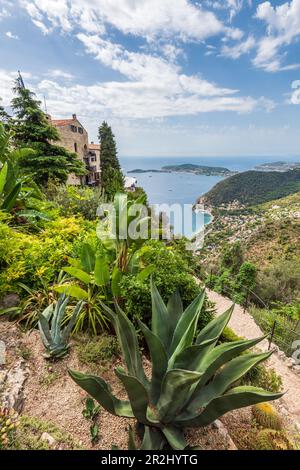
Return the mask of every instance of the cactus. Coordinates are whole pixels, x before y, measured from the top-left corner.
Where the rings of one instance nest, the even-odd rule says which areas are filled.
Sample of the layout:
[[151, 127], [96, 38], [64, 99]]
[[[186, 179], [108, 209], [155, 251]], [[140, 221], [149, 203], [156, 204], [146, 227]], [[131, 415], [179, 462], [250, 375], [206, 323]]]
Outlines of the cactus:
[[15, 431], [19, 424], [18, 413], [11, 409], [0, 407], [0, 449], [7, 449], [12, 442], [13, 436]]
[[258, 424], [264, 428], [276, 430], [281, 430], [283, 426], [282, 419], [276, 409], [269, 403], [260, 403], [252, 407], [252, 412], [253, 416]]
[[290, 450], [294, 450], [294, 446], [288, 437], [284, 432], [271, 429], [265, 429], [260, 431], [257, 435], [254, 440], [254, 450], [275, 450], [279, 451]]
[[70, 299], [64, 295], [62, 295], [57, 302], [48, 306], [40, 316], [38, 325], [42, 341], [45, 347], [46, 351], [45, 357], [55, 359], [62, 358], [68, 353], [70, 346], [68, 343], [71, 332], [73, 328], [84, 303], [82, 301], [78, 302], [71, 317], [67, 326], [62, 329], [62, 324], [65, 314], [66, 308]]
[[73, 371], [69, 371], [71, 378], [109, 412], [117, 416], [135, 418], [144, 430], [143, 450], [158, 450], [167, 445], [176, 450], [183, 450], [187, 445], [184, 435], [184, 428], [207, 426], [226, 413], [232, 410], [279, 398], [283, 394], [267, 392], [262, 389], [249, 386], [234, 387], [235, 383], [254, 366], [268, 358], [273, 352], [256, 354], [252, 352], [241, 356], [241, 353], [258, 344], [263, 338], [236, 341], [218, 345], [219, 338], [231, 318], [233, 307], [207, 325], [204, 329], [198, 332], [198, 323], [205, 297], [204, 290], [184, 312], [180, 295], [176, 291], [166, 306], [155, 286], [152, 282], [152, 331], [140, 321], [139, 326], [148, 346], [152, 363], [152, 378], [148, 379], [145, 374], [138, 345], [137, 333], [132, 323], [116, 303], [116, 312], [102, 304], [117, 333], [128, 372], [118, 366], [114, 371], [126, 390], [129, 400], [121, 400], [113, 395], [109, 386], [102, 378]]

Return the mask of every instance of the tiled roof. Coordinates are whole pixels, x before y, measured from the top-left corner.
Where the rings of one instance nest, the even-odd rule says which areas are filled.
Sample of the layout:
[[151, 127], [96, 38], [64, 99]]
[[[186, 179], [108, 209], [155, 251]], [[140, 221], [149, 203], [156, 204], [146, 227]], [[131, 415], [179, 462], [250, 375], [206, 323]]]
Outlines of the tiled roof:
[[64, 126], [72, 123], [75, 121], [72, 119], [67, 119], [65, 120], [53, 120], [51, 121], [54, 125], [59, 126]]
[[92, 150], [100, 150], [100, 145], [98, 144], [89, 144], [89, 149]]

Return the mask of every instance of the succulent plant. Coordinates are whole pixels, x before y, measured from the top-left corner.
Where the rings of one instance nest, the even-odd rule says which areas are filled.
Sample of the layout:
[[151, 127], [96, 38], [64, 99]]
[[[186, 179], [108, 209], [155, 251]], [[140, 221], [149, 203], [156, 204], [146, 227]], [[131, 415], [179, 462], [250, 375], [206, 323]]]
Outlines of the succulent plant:
[[18, 417], [18, 413], [14, 410], [3, 407], [0, 407], [0, 449], [4, 449], [8, 448], [11, 443], [14, 433], [19, 423]]
[[276, 409], [269, 403], [260, 403], [252, 407], [252, 413], [257, 423], [261, 426], [265, 428], [276, 430], [281, 430], [283, 426], [282, 419], [280, 415]]
[[41, 338], [46, 350], [46, 357], [56, 359], [64, 357], [68, 353], [70, 346], [68, 342], [73, 328], [84, 303], [83, 301], [78, 302], [66, 327], [62, 327], [63, 320], [65, 316], [66, 310], [69, 300], [69, 298], [62, 294], [57, 302], [53, 303], [45, 309], [43, 313], [40, 315], [38, 325], [41, 336]]
[[254, 443], [254, 450], [275, 450], [279, 451], [290, 450], [294, 450], [294, 447], [291, 441], [285, 432], [271, 429], [264, 429], [259, 432], [255, 438]]
[[167, 445], [176, 450], [183, 450], [187, 445], [184, 435], [184, 428], [207, 426], [226, 413], [232, 410], [279, 398], [283, 394], [266, 392], [262, 389], [249, 386], [234, 387], [235, 383], [254, 366], [268, 358], [273, 352], [240, 354], [260, 342], [263, 338], [236, 341], [217, 345], [219, 338], [231, 318], [233, 307], [217, 318], [198, 333], [197, 327], [205, 297], [204, 290], [184, 312], [179, 292], [175, 292], [166, 306], [152, 282], [152, 331], [141, 322], [138, 323], [148, 345], [152, 363], [152, 376], [150, 380], [145, 374], [138, 345], [137, 334], [133, 325], [117, 304], [115, 313], [105, 305], [106, 312], [116, 331], [127, 368], [127, 372], [121, 367], [115, 368], [115, 373], [122, 383], [127, 393], [129, 401], [120, 400], [112, 394], [110, 387], [102, 378], [73, 371], [69, 372], [74, 381], [96, 400], [109, 412], [115, 415], [135, 419], [144, 427], [144, 438], [141, 449], [150, 450], [158, 450]]

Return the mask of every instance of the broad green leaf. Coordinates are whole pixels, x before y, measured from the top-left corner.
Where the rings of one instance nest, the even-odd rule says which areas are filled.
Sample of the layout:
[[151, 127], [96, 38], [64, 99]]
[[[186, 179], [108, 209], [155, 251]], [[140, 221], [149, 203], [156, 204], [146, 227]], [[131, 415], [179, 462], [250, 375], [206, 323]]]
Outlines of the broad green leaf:
[[70, 265], [76, 268], [78, 268], [82, 270], [83, 267], [80, 260], [79, 259], [71, 258], [73, 257], [69, 257], [67, 258]]
[[95, 263], [95, 272], [94, 270], [95, 281], [96, 285], [100, 287], [105, 286], [110, 283], [110, 278], [109, 265], [108, 263], [105, 255], [99, 256], [101, 255], [97, 255]]
[[162, 450], [164, 446], [165, 442], [165, 440], [164, 436], [161, 431], [157, 428], [151, 428], [147, 426], [145, 426], [145, 430], [143, 440], [141, 447], [141, 450]]
[[67, 327], [63, 330], [62, 337], [63, 341], [67, 341], [70, 335], [80, 313], [85, 302], [81, 301], [77, 303], [76, 307], [75, 307], [71, 318], [68, 323]]
[[152, 331], [155, 335], [159, 337], [166, 350], [168, 350], [171, 340], [170, 329], [168, 321], [168, 315], [167, 308], [162, 299], [152, 279], [151, 280], [151, 286], [152, 308]]
[[54, 313], [53, 314], [51, 324], [51, 334], [54, 343], [59, 344], [61, 339], [60, 337], [61, 333], [61, 326], [63, 318], [65, 314], [65, 311], [69, 301], [69, 298], [64, 295], [61, 295], [55, 305]]
[[119, 269], [117, 265], [115, 265], [112, 273], [111, 288], [114, 298], [118, 298], [121, 296], [121, 292], [120, 283], [124, 275]]
[[82, 388], [93, 398], [106, 410], [110, 413], [117, 416], [130, 418], [134, 418], [134, 417], [130, 403], [127, 401], [120, 400], [111, 393], [110, 388], [106, 382], [102, 378], [91, 375], [84, 374], [70, 370], [69, 369], [69, 374], [74, 381]]
[[181, 298], [178, 287], [171, 297], [170, 296], [167, 306], [168, 316], [168, 320], [170, 327], [170, 331], [173, 336], [176, 327], [183, 313], [183, 306]]
[[177, 356], [174, 363], [174, 368], [179, 369], [190, 370], [200, 372], [201, 370], [201, 365], [204, 358], [210, 346], [215, 342], [215, 338], [206, 341], [198, 345], [193, 345], [186, 348], [181, 351]]
[[172, 422], [180, 411], [185, 402], [191, 386], [199, 381], [201, 377], [201, 374], [197, 372], [185, 370], [174, 369], [167, 372], [162, 383], [161, 394], [157, 406], [161, 421], [166, 424]]
[[209, 384], [201, 389], [201, 393], [189, 404], [189, 411], [193, 412], [200, 408], [204, 407], [215, 398], [222, 395], [236, 382], [247, 373], [250, 369], [268, 358], [273, 352], [266, 352], [268, 353], [254, 354], [254, 353], [241, 356], [234, 359], [227, 364], [216, 376]]
[[124, 359], [130, 375], [137, 377], [146, 386], [148, 386], [148, 381], [146, 378], [143, 367], [138, 342], [136, 331], [132, 323], [116, 303], [116, 314], [106, 305], [100, 301], [100, 303], [106, 312], [108, 317], [111, 321], [115, 328], [122, 351]]
[[63, 285], [55, 287], [54, 289], [56, 292], [65, 294], [68, 296], [73, 297], [79, 300], [88, 300], [88, 293], [77, 285], [70, 285], [66, 284], [68, 285]]
[[[170, 351], [172, 355], [169, 361], [169, 369], [172, 368], [178, 354], [184, 349], [192, 345], [195, 335], [199, 317], [205, 298], [205, 291], [203, 291], [192, 303], [185, 311], [182, 315], [176, 327], [171, 345]], [[208, 337], [204, 339], [211, 339]]]
[[251, 348], [263, 340], [265, 337], [249, 340], [242, 340], [230, 343], [224, 343], [219, 345], [212, 349], [209, 347], [200, 364], [198, 370], [202, 371], [203, 375], [199, 383], [196, 387], [190, 401], [191, 402], [199, 396], [203, 387], [223, 365], [230, 361], [235, 357], [239, 355], [245, 351]]
[[175, 427], [166, 427], [162, 429], [162, 431], [172, 449], [175, 450], [183, 450], [187, 447], [187, 443], [181, 430]]
[[145, 281], [155, 270], [155, 266], [153, 265], [149, 265], [137, 274], [136, 278], [140, 281]]
[[151, 356], [152, 368], [152, 376], [150, 394], [152, 404], [157, 404], [160, 394], [162, 381], [165, 374], [167, 370], [168, 364], [168, 359], [166, 351], [160, 339], [155, 334], [151, 332], [147, 326], [140, 321], [138, 321], [141, 330], [146, 340], [149, 350]]
[[6, 211], [11, 211], [13, 208], [20, 193], [22, 187], [22, 183], [18, 183], [7, 196], [3, 202], [1, 208]]
[[48, 319], [50, 318], [53, 313], [54, 307], [53, 303], [47, 307], [47, 308], [39, 317], [38, 326], [41, 336], [42, 341], [45, 347], [48, 348], [52, 342], [52, 339], [49, 327]]
[[91, 284], [91, 277], [89, 274], [82, 270], [78, 268], [74, 267], [67, 267], [62, 269], [64, 271], [73, 277], [79, 280], [85, 284], [88, 285], [90, 282]]
[[209, 425], [228, 412], [233, 410], [254, 405], [259, 403], [266, 402], [278, 399], [282, 397], [283, 393], [272, 393], [259, 388], [248, 386], [243, 386], [232, 389], [224, 395], [213, 400], [209, 404], [198, 416], [182, 419], [179, 416], [176, 421], [179, 426], [190, 427], [200, 427]]
[[129, 433], [128, 444], [128, 450], [130, 451], [134, 451], [138, 450], [137, 446], [135, 442], [135, 439], [133, 430], [131, 426], [129, 426], [128, 435]]
[[149, 420], [148, 412], [149, 398], [148, 393], [144, 385], [135, 377], [125, 374], [121, 368], [116, 368], [115, 372], [117, 376], [121, 381], [127, 393], [132, 409], [134, 415], [139, 423], [146, 425], [152, 425], [156, 423]]
[[90, 245], [86, 243], [85, 243], [82, 248], [81, 261], [83, 268], [87, 273], [90, 273], [94, 271], [95, 265], [95, 252], [94, 248]]
[[6, 183], [7, 174], [8, 166], [6, 162], [1, 169], [0, 174], [0, 194], [1, 194], [3, 190]]
[[210, 338], [219, 338], [223, 331], [229, 322], [232, 315], [234, 308], [234, 304], [233, 306], [221, 315], [210, 322], [207, 326], [202, 329], [197, 338], [196, 343], [199, 344], [206, 340]]

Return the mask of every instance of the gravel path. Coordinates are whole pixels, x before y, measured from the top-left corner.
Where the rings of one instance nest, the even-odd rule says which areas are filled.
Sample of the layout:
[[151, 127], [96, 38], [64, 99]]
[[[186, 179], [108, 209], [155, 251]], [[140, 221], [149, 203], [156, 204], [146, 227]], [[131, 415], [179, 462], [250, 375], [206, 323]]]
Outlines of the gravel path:
[[[284, 396], [281, 400], [282, 404], [286, 411], [296, 424], [300, 427], [300, 376], [293, 372], [283, 360], [279, 357], [277, 353], [274, 353], [270, 358], [267, 363], [269, 367], [275, 369], [278, 374], [282, 377], [284, 391], [286, 392]], [[256, 338], [263, 335], [262, 331], [261, 331], [250, 314], [244, 311], [242, 307], [236, 304], [229, 326], [235, 331], [237, 335], [250, 339]], [[212, 291], [208, 290], [207, 292], [208, 298], [216, 304], [217, 315], [220, 315], [232, 305], [232, 301]], [[258, 347], [263, 351], [267, 351], [269, 346], [268, 340], [264, 340]]]

